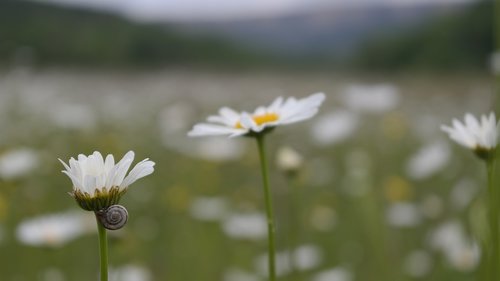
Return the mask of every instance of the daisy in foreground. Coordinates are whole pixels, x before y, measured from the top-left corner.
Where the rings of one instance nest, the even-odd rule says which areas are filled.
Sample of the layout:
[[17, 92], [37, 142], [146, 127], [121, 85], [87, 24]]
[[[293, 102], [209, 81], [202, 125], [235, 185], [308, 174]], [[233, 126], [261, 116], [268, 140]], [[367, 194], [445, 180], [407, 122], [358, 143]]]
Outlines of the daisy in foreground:
[[275, 250], [275, 231], [273, 213], [272, 200], [269, 185], [268, 173], [264, 137], [276, 127], [306, 120], [312, 118], [318, 111], [325, 98], [324, 93], [317, 93], [302, 99], [278, 97], [267, 107], [263, 106], [259, 107], [252, 113], [235, 111], [225, 106], [219, 110], [219, 115], [209, 116], [206, 120], [210, 123], [203, 123], [195, 125], [187, 135], [193, 137], [226, 135], [230, 137], [245, 136], [255, 138], [258, 146], [265, 199], [266, 211], [268, 226], [268, 240], [269, 256], [268, 263], [269, 281], [276, 281]]
[[128, 211], [122, 206], [118, 204], [120, 199], [126, 192], [129, 186], [137, 180], [150, 174], [154, 171], [154, 162], [145, 159], [135, 165], [128, 175], [126, 175], [134, 159], [134, 151], [129, 151], [116, 165], [113, 155], [107, 155], [105, 161], [100, 153], [96, 151], [91, 155], [87, 156], [80, 154], [77, 159], [71, 158], [69, 161], [69, 165], [60, 159], [59, 160], [65, 168], [63, 172], [71, 179], [73, 186], [73, 190], [70, 194], [84, 210], [95, 212], [99, 233], [101, 281], [108, 281], [107, 260], [107, 236], [106, 229], [115, 230], [124, 226], [128, 218]]
[[474, 151], [476, 155], [486, 162], [488, 181], [488, 191], [487, 195], [489, 228], [489, 238], [483, 246], [483, 250], [486, 254], [485, 262], [487, 262], [489, 280], [500, 280], [500, 271], [497, 269], [500, 264], [500, 231], [499, 227], [500, 211], [500, 190], [494, 186], [493, 180], [494, 178], [496, 157], [495, 156], [499, 133], [498, 122], [494, 113], [492, 111], [488, 116], [483, 114], [479, 120], [470, 113], [466, 113], [463, 123], [454, 118], [452, 122], [453, 126], [442, 126], [441, 129], [449, 134], [450, 138], [459, 144]]

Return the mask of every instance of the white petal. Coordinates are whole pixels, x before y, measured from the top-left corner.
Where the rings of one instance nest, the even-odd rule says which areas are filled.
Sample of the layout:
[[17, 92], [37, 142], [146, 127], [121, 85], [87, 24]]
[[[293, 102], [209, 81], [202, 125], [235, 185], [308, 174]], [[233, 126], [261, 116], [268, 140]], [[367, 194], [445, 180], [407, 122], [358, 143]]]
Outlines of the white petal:
[[130, 166], [133, 160], [128, 158], [129, 159], [122, 159], [125, 160], [124, 162], [120, 161], [121, 163], [117, 164], [115, 175], [112, 182], [112, 186], [119, 186], [121, 185]]
[[234, 128], [231, 128], [223, 126], [210, 124], [206, 124], [202, 123], [203, 124], [198, 124], [194, 126], [192, 130], [187, 135], [191, 137], [208, 136], [229, 135], [243, 131], [247, 131], [246, 130]]
[[98, 170], [99, 171], [103, 171], [104, 169], [104, 161], [102, 156], [100, 152], [95, 151], [93, 154], [96, 167]]
[[266, 114], [267, 113], [267, 109], [265, 107], [261, 106], [259, 107], [255, 110], [253, 115], [255, 116], [262, 115]]
[[109, 154], [108, 154], [105, 161], [104, 165], [104, 169], [107, 176], [109, 176], [109, 173], [111, 170], [115, 165], [115, 163], [113, 155]]
[[478, 120], [470, 113], [466, 113], [465, 117], [464, 121], [465, 120], [466, 127], [470, 128], [471, 129], [476, 129], [480, 127], [479, 124]]
[[59, 158], [58, 159], [62, 164], [66, 170], [66, 171], [71, 172], [71, 168], [63, 161]]
[[[130, 151], [125, 154], [125, 156], [116, 164], [114, 173], [113, 177], [111, 181], [111, 186], [119, 186], [123, 180], [135, 156], [134, 151]], [[107, 182], [106, 185], [108, 184]]]
[[256, 131], [258, 128], [257, 124], [255, 122], [249, 114], [245, 112], [243, 112], [240, 121], [243, 128], [247, 128], [253, 130], [251, 131]]
[[234, 125], [234, 123], [230, 120], [227, 118], [217, 115], [213, 115], [208, 117], [207, 116], [207, 121], [209, 122], [222, 124], [228, 126]]
[[92, 195], [93, 195], [96, 189], [97, 189], [96, 184], [96, 179], [95, 177], [90, 175], [86, 175], [83, 183], [84, 191]]
[[150, 174], [154, 171], [154, 167], [155, 163], [151, 161], [148, 161], [148, 159], [146, 159], [135, 165], [135, 166], [131, 171], [127, 177], [125, 178], [120, 186], [122, 189], [127, 187], [133, 183], [137, 180]]
[[240, 118], [240, 114], [232, 109], [227, 107], [224, 107], [219, 110], [219, 114], [223, 117], [235, 123], [238, 122], [239, 118]]
[[81, 181], [72, 174], [67, 171], [61, 171], [65, 174], [71, 179], [72, 183], [74, 188], [82, 190], [83, 189], [83, 185]]
[[73, 158], [72, 157], [69, 161], [69, 162], [71, 169], [71, 173], [83, 183], [83, 172], [79, 162], [77, 161]]
[[276, 98], [271, 104], [268, 108], [269, 113], [270, 112], [274, 112], [278, 110], [281, 106], [283, 103], [284, 98], [280, 96], [281, 97]]

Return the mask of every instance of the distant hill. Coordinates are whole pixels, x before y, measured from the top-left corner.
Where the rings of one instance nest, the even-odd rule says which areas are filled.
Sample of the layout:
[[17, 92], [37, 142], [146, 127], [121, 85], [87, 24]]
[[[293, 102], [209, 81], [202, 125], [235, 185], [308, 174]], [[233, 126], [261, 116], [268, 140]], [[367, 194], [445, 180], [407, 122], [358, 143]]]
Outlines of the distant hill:
[[397, 34], [421, 25], [435, 18], [452, 15], [462, 10], [464, 6], [459, 4], [455, 5], [444, 5], [440, 4], [413, 6], [399, 6], [378, 4], [376, 5], [358, 6], [342, 8], [328, 8], [316, 10], [307, 10], [277, 17], [226, 21], [218, 22], [206, 22], [174, 24], [173, 27], [185, 33], [196, 35], [207, 35], [230, 40], [257, 49], [283, 56], [294, 57], [311, 57], [326, 56], [330, 57], [352, 55], [362, 47], [361, 43], [372, 37], [389, 32], [393, 34]]
[[413, 8], [366, 7], [357, 9], [312, 11], [275, 18], [218, 23], [164, 24], [144, 24], [132, 22], [118, 16], [105, 13], [18, 0], [0, 0], [0, 66], [5, 67], [13, 64], [86, 66], [91, 67], [143, 67], [176, 65], [256, 67], [277, 67], [287, 69], [329, 69], [336, 68], [362, 70], [453, 69], [485, 69], [487, 59], [493, 50], [492, 1], [484, 1], [469, 5], [441, 6], [436, 5]]
[[0, 61], [3, 66], [18, 63], [28, 63], [38, 65], [57, 64], [86, 66], [145, 66], [183, 64], [189, 63], [198, 64], [249, 64], [254, 62], [257, 56], [250, 52], [223, 40], [203, 37], [193, 38], [185, 36], [162, 25], [143, 24], [133, 23], [114, 15], [92, 11], [81, 10], [25, 1], [16, 1], [2, 0], [0, 4]]
[[453, 16], [443, 17], [429, 23], [424, 26], [402, 34], [387, 34], [368, 40], [361, 49], [353, 63], [360, 69], [393, 70], [423, 69], [450, 70], [483, 70], [488, 69], [488, 60], [494, 49], [493, 26], [493, 2], [488, 0], [476, 3], [458, 13]]

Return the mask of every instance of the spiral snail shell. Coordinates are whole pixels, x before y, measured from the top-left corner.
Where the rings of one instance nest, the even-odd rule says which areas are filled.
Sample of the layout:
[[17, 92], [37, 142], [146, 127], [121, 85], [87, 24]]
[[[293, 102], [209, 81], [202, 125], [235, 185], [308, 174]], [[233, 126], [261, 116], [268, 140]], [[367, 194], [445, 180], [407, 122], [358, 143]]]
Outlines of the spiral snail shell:
[[124, 206], [118, 205], [112, 205], [106, 209], [96, 212], [97, 217], [102, 225], [109, 230], [116, 230], [121, 228], [127, 223], [128, 217], [128, 212]]

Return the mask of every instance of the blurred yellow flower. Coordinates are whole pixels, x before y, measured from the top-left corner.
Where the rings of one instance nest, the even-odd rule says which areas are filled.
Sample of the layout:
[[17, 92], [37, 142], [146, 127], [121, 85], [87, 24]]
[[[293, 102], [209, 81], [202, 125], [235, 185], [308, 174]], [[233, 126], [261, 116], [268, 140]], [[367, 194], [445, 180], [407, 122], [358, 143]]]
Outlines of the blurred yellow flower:
[[414, 195], [413, 189], [409, 182], [402, 178], [398, 176], [392, 176], [384, 180], [383, 184], [385, 196], [388, 201], [393, 202], [407, 201], [412, 199]]

